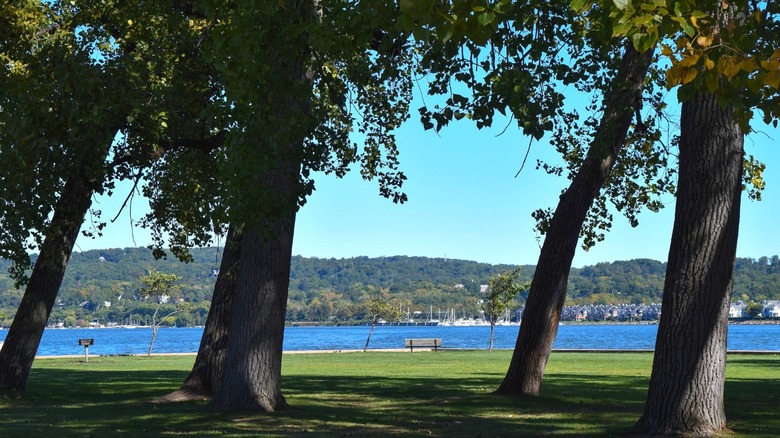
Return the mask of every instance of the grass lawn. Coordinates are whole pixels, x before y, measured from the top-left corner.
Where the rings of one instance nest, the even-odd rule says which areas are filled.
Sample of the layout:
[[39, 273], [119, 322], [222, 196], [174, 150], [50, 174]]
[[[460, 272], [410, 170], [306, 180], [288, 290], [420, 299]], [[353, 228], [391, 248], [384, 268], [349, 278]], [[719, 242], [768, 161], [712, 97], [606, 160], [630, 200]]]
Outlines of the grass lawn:
[[[364, 436], [373, 435], [472, 437], [557, 435], [566, 436], [624, 436], [642, 411], [653, 356], [646, 353], [553, 353], [547, 369], [542, 397], [517, 399], [491, 395], [505, 374], [511, 355], [509, 351], [444, 351], [436, 353], [342, 353], [285, 355], [282, 388], [293, 410], [284, 413], [264, 414], [242, 412], [220, 413], [205, 411], [205, 401], [155, 405], [147, 401], [177, 388], [191, 367], [195, 356], [97, 357], [84, 364], [81, 358], [36, 360], [25, 394], [4, 394], [0, 400], [0, 437], [214, 436]], [[780, 356], [738, 356], [729, 357], [726, 390], [726, 405], [729, 424], [734, 436], [777, 436], [780, 432]]]

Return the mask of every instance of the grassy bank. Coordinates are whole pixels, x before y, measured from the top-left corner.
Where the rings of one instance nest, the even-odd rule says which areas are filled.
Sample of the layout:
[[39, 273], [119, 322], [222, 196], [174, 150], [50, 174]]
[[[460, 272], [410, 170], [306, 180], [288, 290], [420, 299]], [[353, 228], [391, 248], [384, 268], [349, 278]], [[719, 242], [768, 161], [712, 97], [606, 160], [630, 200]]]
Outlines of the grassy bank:
[[[0, 401], [0, 437], [118, 436], [364, 436], [368, 435], [435, 436], [535, 436], [544, 434], [570, 436], [623, 436], [642, 412], [651, 365], [651, 354], [608, 354], [554, 353], [549, 364], [541, 398], [515, 399], [490, 395], [504, 376], [511, 352], [446, 352], [432, 353], [356, 353], [285, 355], [283, 389], [293, 411], [273, 414], [205, 412], [203, 401], [154, 406], [146, 401], [176, 389], [192, 366], [193, 356], [121, 357], [91, 358], [87, 364], [76, 358], [36, 360], [26, 394], [5, 394]], [[739, 356], [729, 357], [726, 396], [729, 424], [736, 436], [775, 436], [780, 430], [780, 356]]]

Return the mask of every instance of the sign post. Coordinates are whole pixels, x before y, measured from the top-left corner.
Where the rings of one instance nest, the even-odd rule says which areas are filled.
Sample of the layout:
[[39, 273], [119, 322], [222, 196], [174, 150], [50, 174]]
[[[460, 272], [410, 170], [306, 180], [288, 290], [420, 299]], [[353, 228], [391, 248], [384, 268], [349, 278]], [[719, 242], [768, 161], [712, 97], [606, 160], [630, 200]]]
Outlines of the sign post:
[[85, 350], [84, 362], [88, 362], [88, 352], [89, 346], [90, 346], [94, 344], [94, 339], [92, 338], [83, 338], [78, 340], [78, 344], [81, 346], [84, 346]]

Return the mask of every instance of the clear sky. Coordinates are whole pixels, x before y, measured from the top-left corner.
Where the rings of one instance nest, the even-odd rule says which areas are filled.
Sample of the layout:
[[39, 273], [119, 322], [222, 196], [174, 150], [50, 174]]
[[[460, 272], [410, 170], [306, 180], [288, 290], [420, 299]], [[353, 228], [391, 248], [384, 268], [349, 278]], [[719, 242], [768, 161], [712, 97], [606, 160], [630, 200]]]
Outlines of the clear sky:
[[[403, 187], [410, 200], [401, 206], [379, 196], [376, 182], [361, 180], [358, 172], [352, 172], [342, 179], [331, 176], [317, 176], [316, 190], [298, 214], [293, 254], [325, 258], [407, 255], [472, 260], [489, 263], [536, 264], [541, 242], [535, 232], [531, 213], [538, 208], [555, 207], [561, 190], [568, 186], [568, 178], [548, 175], [534, 167], [537, 159], [556, 160], [556, 153], [545, 140], [532, 143], [526, 168], [515, 178], [530, 142], [512, 125], [504, 135], [497, 136], [504, 126], [480, 131], [465, 119], [437, 133], [423, 130], [415, 115], [398, 132], [401, 167], [408, 178]], [[780, 253], [780, 235], [776, 228], [780, 205], [780, 151], [776, 144], [780, 131], [757, 123], [755, 128], [761, 131], [746, 138], [746, 151], [767, 164], [765, 179], [767, 186], [760, 203], [743, 198], [738, 256], [756, 258]], [[576, 267], [611, 261], [644, 258], [666, 261], [674, 217], [674, 199], [670, 197], [666, 208], [659, 213], [643, 212], [638, 228], [631, 228], [623, 217], [616, 213], [613, 228], [604, 241], [587, 252], [579, 248], [573, 262]], [[81, 237], [76, 250], [144, 246], [150, 242], [147, 232], [131, 227], [129, 216], [127, 211], [106, 229], [104, 237], [92, 240]], [[96, 199], [107, 218], [114, 217], [124, 199], [127, 188], [116, 192], [115, 199]], [[149, 207], [137, 196], [133, 206], [133, 218], [138, 219]]]

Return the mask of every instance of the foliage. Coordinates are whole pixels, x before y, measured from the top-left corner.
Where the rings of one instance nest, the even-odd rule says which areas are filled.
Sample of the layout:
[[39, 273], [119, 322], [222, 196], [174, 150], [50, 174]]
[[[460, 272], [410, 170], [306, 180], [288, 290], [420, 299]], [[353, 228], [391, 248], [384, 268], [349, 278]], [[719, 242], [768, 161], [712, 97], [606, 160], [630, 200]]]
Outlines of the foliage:
[[757, 303], [752, 301], [748, 303], [745, 309], [746, 315], [752, 318], [754, 318], [762, 314], [764, 307], [761, 303]]
[[482, 303], [482, 309], [491, 326], [489, 348], [492, 352], [494, 337], [494, 328], [499, 319], [503, 317], [505, 313], [509, 313], [514, 303], [514, 299], [516, 295], [530, 287], [530, 283], [521, 284], [517, 283], [518, 278], [522, 269], [518, 267], [511, 271], [503, 273], [491, 278], [488, 282], [488, 293]]
[[[504, 372], [511, 353], [499, 350], [488, 357], [486, 352], [395, 353], [286, 355], [283, 362], [286, 396], [292, 406], [307, 415], [273, 416], [242, 413], [228, 414], [204, 411], [204, 401], [152, 406], [148, 400], [176, 389], [191, 368], [193, 356], [117, 357], [91, 358], [87, 365], [74, 358], [36, 360], [24, 396], [0, 398], [0, 407], [4, 414], [0, 429], [1, 436], [61, 436], [106, 435], [121, 430], [130, 435], [160, 435], [171, 434], [227, 437], [301, 434], [304, 430], [325, 435], [462, 436], [544, 435], [553, 432], [563, 435], [624, 436], [640, 412], [643, 403], [653, 355], [645, 353], [587, 354], [552, 352], [546, 372], [545, 389], [547, 396], [532, 400], [490, 396]], [[775, 410], [780, 376], [777, 356], [729, 355], [727, 371], [726, 402], [730, 409], [729, 427], [737, 434], [747, 436], [772, 436], [780, 426]]]
[[692, 0], [669, 2], [665, 0], [644, 0], [636, 2], [575, 0], [572, 5], [584, 14], [595, 4], [609, 11], [612, 35], [629, 37], [639, 50], [659, 43], [663, 44], [662, 54], [671, 62], [666, 72], [667, 87], [672, 88], [679, 86], [678, 94], [681, 101], [687, 100], [696, 90], [707, 91], [717, 96], [721, 103], [735, 105], [745, 132], [750, 123], [754, 109], [762, 110], [764, 123], [772, 123], [776, 126], [780, 108], [780, 21], [778, 5], [772, 2], [750, 2], [746, 0], [707, 2]]
[[[177, 296], [180, 289], [176, 282], [182, 278], [174, 274], [168, 274], [154, 270], [153, 269], [139, 279], [143, 286], [139, 292], [144, 299], [151, 298], [155, 304], [151, 322], [152, 334], [148, 354], [151, 357], [154, 342], [160, 327], [165, 321], [181, 311], [180, 303]], [[177, 306], [167, 312], [164, 312], [162, 317], [158, 321], [157, 317], [162, 305], [172, 299], [177, 302]]]
[[[149, 197], [152, 211], [141, 223], [153, 231], [157, 250], [169, 245], [177, 257], [188, 260], [187, 247], [210, 244], [230, 222], [256, 225], [285, 211], [277, 189], [257, 185], [256, 175], [277, 167], [280, 162], [293, 163], [299, 171], [293, 186], [298, 208], [314, 190], [314, 176], [330, 173], [340, 177], [353, 167], [359, 167], [362, 178], [378, 181], [380, 194], [400, 203], [407, 199], [401, 189], [405, 177], [398, 166], [398, 152], [392, 131], [407, 119], [412, 90], [408, 52], [402, 49], [402, 37], [392, 24], [396, 14], [394, 4], [377, 1], [350, 2], [342, 0], [325, 0], [317, 2], [276, 2], [260, 7], [254, 3], [211, 1], [197, 3], [199, 14], [211, 18], [202, 31], [198, 51], [213, 69], [217, 99], [212, 99], [203, 113], [216, 140], [207, 154], [183, 151], [157, 163], [145, 177], [144, 194]], [[292, 58], [302, 61], [297, 66]]]
[[509, 271], [498, 275], [489, 279], [488, 284], [488, 293], [483, 302], [482, 307], [489, 322], [493, 325], [511, 308], [514, 298], [521, 292], [527, 289], [531, 285], [528, 283], [518, 283], [518, 279], [523, 268], [519, 267]]
[[[460, 260], [403, 256], [375, 258], [324, 259], [295, 256], [292, 260], [287, 322], [322, 321], [370, 323], [361, 304], [371, 297], [380, 297], [395, 306], [427, 313], [432, 305], [435, 313], [453, 308], [460, 314], [465, 310], [471, 318], [479, 315], [480, 285], [487, 285], [490, 278], [515, 268], [507, 265], [496, 265]], [[180, 295], [191, 308], [177, 315], [176, 325], [203, 325], [212, 294], [221, 252], [218, 248], [192, 249], [193, 262], [184, 264], [174, 259], [156, 261], [147, 248], [95, 250], [74, 253], [50, 319], [51, 325], [60, 322], [70, 327], [91, 322], [150, 325], [154, 308], [137, 293], [143, 287], [138, 278], [151, 269], [180, 275]], [[607, 262], [570, 270], [567, 305], [639, 303], [660, 303], [666, 267], [664, 263], [646, 259]], [[755, 259], [738, 258], [736, 263], [734, 299], [746, 302], [780, 298], [780, 258], [774, 256]], [[22, 295], [7, 275], [0, 274], [0, 308], [11, 318], [14, 314]], [[524, 266], [519, 281], [528, 282], [534, 266]], [[0, 260], [0, 273], [5, 272], [11, 263]], [[170, 311], [174, 306], [165, 304], [160, 311]], [[521, 304], [525, 295], [521, 293], [517, 298]]]
[[146, 298], [152, 298], [155, 302], [160, 303], [168, 300], [165, 297], [173, 298], [178, 293], [180, 289], [179, 285], [174, 284], [182, 278], [174, 274], [169, 274], [152, 269], [145, 275], [139, 278], [143, 287], [139, 291], [141, 295]]
[[380, 299], [373, 298], [368, 300], [363, 304], [366, 312], [370, 318], [372, 325], [375, 325], [381, 319], [393, 322], [394, 321], [400, 321], [401, 317], [401, 313], [396, 306], [394, 306]]
[[[138, 170], [160, 157], [159, 148], [153, 147], [177, 113], [186, 113], [203, 88], [196, 84], [202, 77], [196, 56], [187, 57], [199, 34], [196, 23], [183, 16], [166, 3], [130, 1], [125, 2], [84, 0], [79, 2], [18, 2], [5, 6], [0, 44], [0, 150], [0, 171], [4, 176], [0, 185], [0, 215], [3, 219], [0, 241], [0, 256], [13, 261], [13, 274], [17, 281], [24, 282], [30, 262], [29, 253], [39, 248], [46, 236], [55, 202], [66, 181], [80, 177], [93, 192], [112, 194], [117, 179], [140, 178]], [[88, 237], [99, 235], [105, 224], [101, 210], [92, 209], [88, 220], [91, 226], [85, 233]], [[190, 128], [199, 121], [188, 120], [185, 128]]]
[[368, 335], [363, 351], [367, 351], [372, 333], [379, 321], [383, 319], [392, 322], [401, 320], [401, 311], [395, 306], [388, 303], [382, 299], [378, 298], [370, 298], [362, 305], [370, 319], [371, 328]]
[[[538, 161], [537, 168], [556, 175], [566, 174], [572, 179], [588, 155], [607, 156], [610, 151], [593, 141], [619, 61], [624, 40], [579, 18], [569, 1], [527, 2], [451, 0], [447, 1], [401, 2], [402, 23], [409, 28], [417, 40], [421, 57], [419, 73], [428, 80], [428, 94], [441, 97], [444, 102], [431, 108], [427, 105], [420, 108], [422, 123], [426, 128], [439, 130], [455, 120], [470, 119], [480, 128], [491, 127], [496, 120], [504, 124], [506, 131], [514, 122], [523, 133], [537, 140], [548, 134], [552, 146], [559, 152], [564, 164]], [[602, 192], [593, 205], [581, 230], [582, 245], [586, 250], [602, 240], [614, 221], [609, 203], [627, 218], [632, 226], [638, 226], [638, 215], [644, 208], [655, 212], [664, 207], [664, 195], [674, 194], [674, 172], [669, 166], [675, 160], [671, 144], [662, 140], [666, 105], [658, 89], [663, 77], [662, 71], [652, 68], [644, 90], [644, 110], [639, 112], [626, 140], [627, 146], [611, 172]], [[542, 208], [532, 213], [537, 222], [536, 230], [543, 236], [548, 230], [553, 210]], [[583, 96], [589, 103], [585, 109], [589, 115], [581, 118], [579, 101]]]

